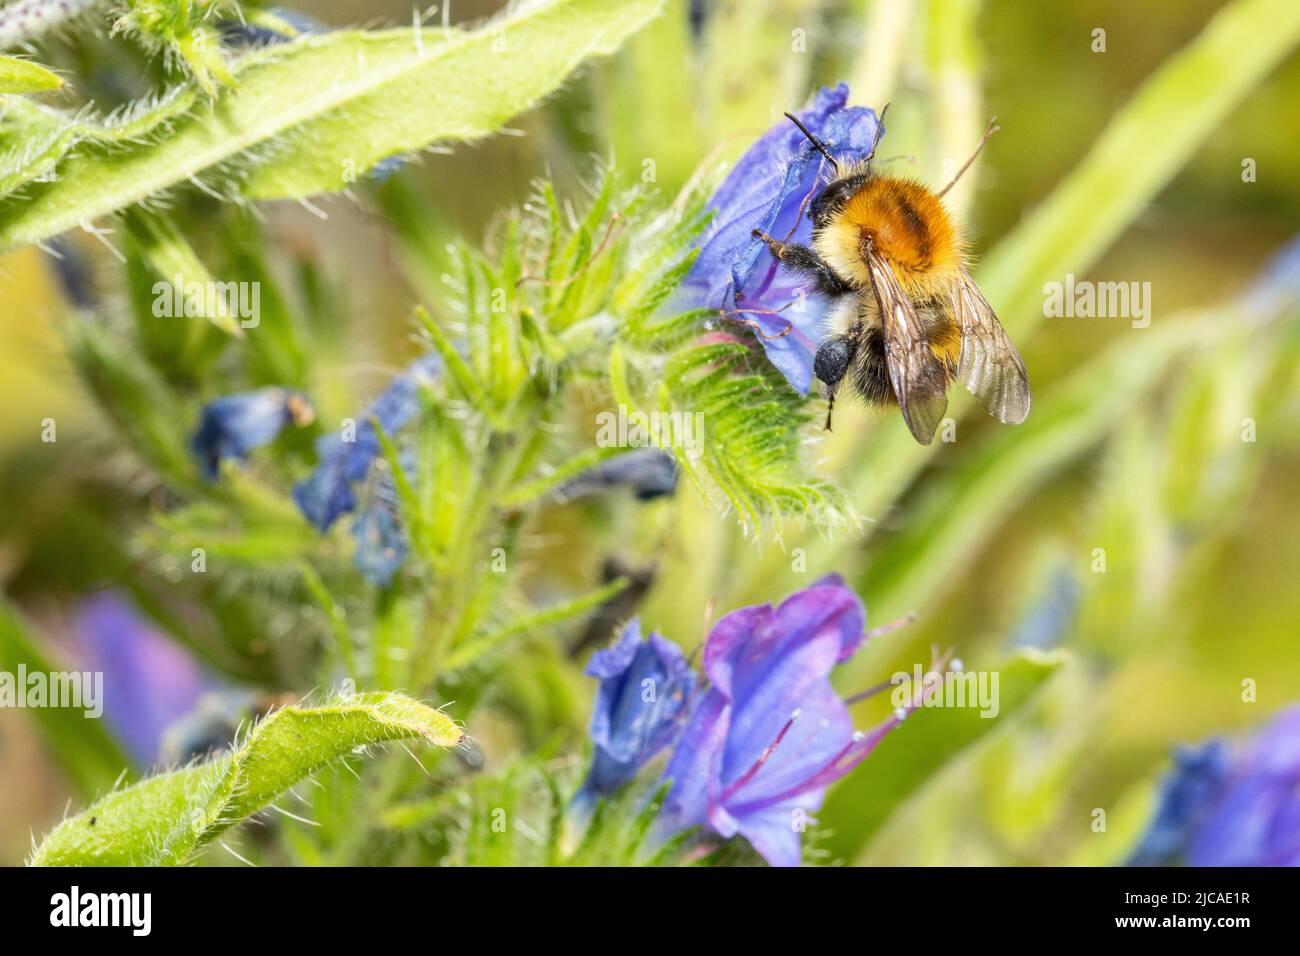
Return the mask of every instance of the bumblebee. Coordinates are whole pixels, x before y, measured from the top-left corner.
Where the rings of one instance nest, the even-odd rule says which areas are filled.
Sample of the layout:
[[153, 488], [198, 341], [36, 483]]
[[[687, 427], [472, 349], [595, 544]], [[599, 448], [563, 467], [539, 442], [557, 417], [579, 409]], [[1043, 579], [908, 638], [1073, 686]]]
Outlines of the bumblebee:
[[868, 403], [886, 406], [897, 404], [913, 437], [921, 444], [929, 444], [947, 409], [947, 391], [954, 378], [963, 382], [993, 417], [1011, 425], [1024, 421], [1030, 409], [1030, 393], [1025, 364], [968, 271], [962, 235], [942, 204], [942, 197], [964, 174], [996, 127], [991, 123], [975, 152], [948, 185], [936, 193], [918, 182], [881, 173], [871, 166], [883, 127], [878, 123], [875, 142], [863, 162], [845, 166], [791, 113], [785, 114], [830, 163], [836, 175], [810, 202], [808, 213], [813, 225], [811, 247], [779, 240], [759, 230], [754, 231], [783, 267], [807, 276], [831, 301], [827, 333], [814, 358], [814, 375], [824, 383], [829, 404], [826, 426], [829, 430], [836, 395], [843, 382]]

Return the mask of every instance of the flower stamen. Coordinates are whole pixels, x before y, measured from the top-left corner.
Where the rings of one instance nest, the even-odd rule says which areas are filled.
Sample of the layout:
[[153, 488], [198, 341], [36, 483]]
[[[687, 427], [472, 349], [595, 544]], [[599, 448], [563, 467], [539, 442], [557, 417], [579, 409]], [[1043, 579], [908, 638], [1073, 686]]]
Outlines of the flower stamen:
[[775, 738], [764, 750], [747, 771], [743, 774], [724, 791], [721, 799], [725, 802], [754, 778], [762, 767], [773, 755], [780, 744], [801, 714], [801, 710], [795, 709]]
[[[761, 803], [768, 805], [778, 804], [803, 794], [826, 786], [850, 772], [868, 755], [886, 734], [896, 726], [897, 721], [890, 719], [868, 733], [860, 730], [854, 731], [848, 743], [818, 771], [807, 779], [775, 795], [765, 795]], [[748, 804], [732, 808], [734, 814], [747, 811]]]
[[[751, 327], [760, 338], [771, 340], [783, 338], [794, 330], [794, 325], [787, 320], [787, 325], [782, 331], [772, 334], [767, 333], [755, 320], [740, 317], [743, 313], [720, 310], [720, 314], [726, 319]], [[777, 312], [770, 310], [748, 310], [754, 314], [760, 314], [777, 315]]]

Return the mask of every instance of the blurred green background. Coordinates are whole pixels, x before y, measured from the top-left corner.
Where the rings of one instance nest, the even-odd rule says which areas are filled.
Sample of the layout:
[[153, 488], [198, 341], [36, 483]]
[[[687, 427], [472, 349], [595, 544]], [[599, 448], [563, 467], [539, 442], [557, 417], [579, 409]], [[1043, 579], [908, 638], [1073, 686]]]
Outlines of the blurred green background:
[[[1066, 650], [1050, 681], [890, 816], [856, 861], [879, 863], [1116, 863], [1149, 810], [1150, 784], [1173, 744], [1254, 725], [1300, 694], [1300, 592], [1292, 583], [1300, 560], [1300, 406], [1293, 388], [1299, 363], [1294, 322], [1256, 330], [1234, 304], [1239, 293], [1300, 226], [1296, 147], [1300, 140], [1300, 58], [1292, 54], [1237, 105], [1175, 177], [1079, 278], [1151, 283], [1153, 326], [1136, 330], [1125, 320], [1009, 316], [1034, 387], [1040, 432], [1001, 442], [983, 416], [962, 422], [962, 438], [891, 488], [884, 454], [901, 425], [854, 409], [811, 455], [848, 488], [865, 524], [829, 537], [790, 526], [782, 543], [753, 543], [684, 489], [675, 509], [646, 510], [637, 529], [572, 527], [573, 514], [544, 518], [531, 559], [539, 592], [585, 578], [620, 537], [658, 561], [658, 580], [640, 611], [643, 621], [690, 648], [701, 636], [706, 609], [779, 598], [819, 570], [838, 569], [859, 587], [875, 623], [915, 610], [919, 623], [878, 643], [842, 677], [845, 691], [861, 689], [942, 644], [975, 668], [991, 668], [1017, 645]], [[976, 259], [1010, 233], [1076, 167], [1116, 113], [1163, 62], [1197, 37], [1222, 5], [1216, 2], [1029, 4], [1008, 0], [869, 3], [808, 0], [680, 1], [613, 59], [587, 67], [560, 94], [510, 125], [519, 132], [425, 157], [358, 203], [331, 199], [326, 223], [295, 205], [268, 208], [271, 240], [317, 261], [336, 284], [347, 334], [319, 344], [340, 380], [372, 384], [408, 353], [410, 289], [383, 217], [417, 198], [431, 246], [458, 234], [476, 240], [499, 211], [527, 200], [533, 179], [547, 174], [571, 194], [609, 157], [633, 179], [654, 159], [655, 186], [668, 199], [700, 168], [715, 169], [821, 84], [847, 80], [862, 104], [893, 103], [882, 152], [904, 172], [937, 183], [944, 160], [963, 159], [991, 115], [1003, 126], [957, 195]], [[44, 252], [28, 248], [0, 258], [0, 583], [44, 628], [58, 636], [78, 594], [143, 570], [126, 547], [131, 528], [160, 503], [135, 484], [66, 362], [56, 328], [70, 313]], [[15, 862], [62, 813], [69, 790], [20, 713], [0, 714], [0, 862]], [[331, 25], [410, 21], [405, 4], [324, 1], [299, 8]], [[1205, 328], [1240, 327], [1147, 359], [1153, 337], [1199, 322]], [[119, 268], [106, 249], [78, 234], [100, 291], [112, 295]], [[827, 807], [829, 829], [856, 812], [851, 792]], [[453, 20], [475, 19], [498, 5], [456, 2]], [[565, 541], [568, 532], [596, 536], [575, 559]], [[59, 442], [41, 443], [41, 419], [57, 419]], [[1244, 418], [1257, 420], [1258, 441], [1241, 441]], [[568, 721], [580, 728], [588, 703], [576, 699]], [[1094, 809], [1107, 810], [1107, 832], [1093, 831]], [[1243, 159], [1255, 160], [1257, 181], [1242, 182]], [[1257, 701], [1242, 701], [1242, 681], [1257, 682]], [[1105, 29], [1106, 52], [1093, 52], [1095, 29]], [[1126, 156], [1135, 173], [1152, 157]]]

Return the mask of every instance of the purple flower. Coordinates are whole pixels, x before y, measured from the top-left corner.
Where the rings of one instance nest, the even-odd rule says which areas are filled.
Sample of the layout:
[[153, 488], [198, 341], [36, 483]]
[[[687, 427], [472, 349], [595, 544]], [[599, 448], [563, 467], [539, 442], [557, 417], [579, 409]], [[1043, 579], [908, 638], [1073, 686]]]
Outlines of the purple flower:
[[704, 646], [703, 665], [711, 687], [692, 712], [664, 774], [673, 782], [657, 824], [666, 834], [705, 823], [725, 839], [740, 834], [772, 865], [797, 865], [801, 860], [801, 826], [820, 806], [827, 786], [856, 767], [899, 720], [891, 719], [867, 734], [855, 731], [846, 703], [834, 692], [829, 679], [832, 669], [855, 653], [864, 638], [865, 611], [859, 598], [836, 576], [829, 576], [786, 599], [776, 610], [766, 604], [737, 610], [718, 621]]
[[73, 627], [84, 652], [85, 667], [104, 674], [104, 717], [139, 766], [147, 766], [156, 760], [165, 729], [189, 713], [203, 694], [216, 686], [184, 650], [153, 628], [121, 593], [107, 590], [88, 597], [80, 604]]
[[[812, 283], [786, 269], [779, 269], [763, 241], [751, 235], [758, 228], [780, 239], [806, 244], [811, 241], [811, 223], [805, 211], [827, 176], [826, 161], [791, 122], [783, 118], [743, 155], [709, 203], [715, 214], [700, 244], [700, 253], [681, 289], [695, 307], [722, 308], [754, 329], [770, 361], [802, 395], [811, 385], [813, 355], [825, 336], [824, 321], [828, 304]], [[875, 136], [878, 118], [872, 109], [847, 106], [848, 86], [820, 89], [812, 106], [798, 113], [800, 119], [841, 162], [852, 164], [867, 158]]]
[[409, 365], [380, 395], [361, 417], [351, 441], [345, 441], [342, 435], [331, 434], [322, 437], [317, 444], [319, 464], [310, 476], [295, 486], [293, 496], [303, 514], [322, 532], [327, 531], [337, 518], [354, 510], [357, 504], [352, 485], [368, 476], [372, 461], [382, 452], [372, 420], [377, 420], [389, 436], [407, 423], [421, 410], [421, 389], [441, 373], [442, 363], [436, 353], [429, 353]]
[[1176, 756], [1176, 766], [1163, 782], [1155, 816], [1130, 860], [1130, 865], [1156, 865], [1180, 862], [1193, 866], [1300, 866], [1300, 706], [1293, 706], [1279, 713], [1262, 731], [1234, 747], [1218, 740]]
[[214, 480], [218, 477], [220, 462], [226, 459], [244, 461], [252, 450], [273, 441], [284, 427], [290, 424], [301, 426], [310, 424], [314, 416], [312, 406], [304, 396], [297, 392], [279, 387], [267, 387], [255, 391], [224, 396], [209, 403], [202, 409], [199, 425], [191, 439], [190, 448], [199, 463], [200, 470], [205, 479]]
[[678, 646], [654, 632], [643, 642], [639, 622], [635, 619], [626, 626], [619, 641], [610, 648], [594, 653], [584, 673], [600, 680], [590, 731], [594, 746], [593, 764], [575, 803], [588, 803], [598, 795], [610, 795], [630, 780], [644, 764], [672, 742], [687, 709], [694, 684], [694, 674]]

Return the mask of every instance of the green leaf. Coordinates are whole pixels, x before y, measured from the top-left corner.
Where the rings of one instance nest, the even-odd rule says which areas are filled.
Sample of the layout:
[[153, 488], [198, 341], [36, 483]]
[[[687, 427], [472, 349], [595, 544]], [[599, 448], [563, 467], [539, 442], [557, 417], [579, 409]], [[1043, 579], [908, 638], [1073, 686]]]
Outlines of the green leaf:
[[453, 651], [443, 663], [444, 670], [451, 671], [468, 666], [487, 654], [497, 649], [513, 638], [525, 633], [534, 632], [577, 617], [602, 605], [626, 588], [629, 582], [626, 578], [619, 577], [577, 598], [535, 611], [494, 632], [476, 638]]
[[120, 438], [146, 462], [173, 483], [182, 487], [194, 484], [197, 478], [196, 467], [188, 452], [188, 429], [197, 416], [167, 386], [165, 381], [140, 357], [134, 347], [94, 322], [67, 323], [62, 330], [66, 348], [76, 370], [97, 408], [116, 430], [115, 439]]
[[204, 177], [251, 198], [298, 198], [320, 192], [341, 190], [386, 157], [418, 150], [441, 140], [467, 140], [487, 135], [550, 92], [585, 58], [610, 53], [660, 9], [662, 0], [553, 0], [525, 4], [475, 30], [425, 30], [341, 31], [309, 37], [247, 56], [234, 71], [234, 88], [222, 90], [211, 106], [197, 105], [173, 122], [166, 139], [117, 145], [112, 151], [86, 147], [62, 161], [57, 182], [39, 184], [0, 213], [0, 249], [36, 242], [81, 223], [148, 199], [174, 186]]
[[[185, 323], [189, 312], [206, 319], [219, 329], [233, 336], [242, 337], [244, 333], [237, 317], [230, 312], [216, 282], [183, 235], [165, 217], [133, 209], [126, 218], [128, 228], [146, 262], [165, 283], [172, 284], [172, 310], [177, 314], [170, 317], [160, 317], [161, 321]], [[190, 296], [190, 289], [198, 290], [196, 296]], [[180, 287], [174, 286], [179, 278]]]
[[894, 812], [957, 755], [1006, 723], [1060, 667], [1065, 659], [1062, 655], [1022, 652], [1002, 663], [993, 673], [998, 673], [998, 716], [983, 718], [978, 707], [920, 708], [887, 735], [863, 765], [831, 791], [818, 819], [829, 831], [822, 842], [834, 858], [853, 863]]
[[689, 414], [704, 427], [698, 455], [674, 442], [673, 450], [684, 473], [715, 506], [732, 511], [747, 533], [759, 534], [766, 529], [779, 534], [778, 519], [786, 515], [809, 519], [821, 526], [842, 525], [854, 520], [839, 488], [829, 482], [811, 476], [799, 457], [799, 430], [810, 418], [806, 403], [767, 362], [757, 362], [745, 342], [689, 344], [666, 360], [651, 414]]
[[34, 180], [53, 179], [58, 163], [80, 143], [95, 144], [111, 150], [134, 142], [137, 146], [164, 124], [176, 119], [190, 109], [197, 97], [191, 88], [176, 87], [163, 95], [139, 102], [101, 121], [87, 115], [86, 109], [73, 114], [21, 97], [9, 97], [0, 104], [0, 195], [5, 195]]
[[59, 89], [63, 84], [62, 79], [54, 73], [35, 63], [9, 56], [0, 56], [0, 93], [23, 93], [38, 92]]
[[250, 378], [255, 384], [288, 386], [303, 389], [307, 386], [308, 352], [303, 325], [290, 297], [290, 288], [282, 286], [271, 265], [268, 243], [255, 217], [251, 214], [234, 218], [231, 227], [231, 257], [222, 274], [240, 276], [260, 289], [260, 307], [256, 334], [245, 336]]
[[[90, 795], [111, 787], [128, 765], [127, 759], [100, 720], [88, 718], [82, 709], [43, 707], [29, 710], [53, 755], [81, 794]], [[20, 665], [29, 673], [49, 673], [63, 669], [50, 660], [29, 633], [29, 629], [16, 610], [0, 597], [0, 671], [16, 673]]]
[[269, 805], [306, 776], [363, 746], [417, 736], [441, 747], [456, 747], [465, 735], [444, 713], [399, 694], [375, 693], [340, 699], [320, 707], [287, 706], [264, 718], [233, 752], [210, 762], [156, 776], [107, 795], [76, 816], [57, 825], [34, 852], [30, 865], [178, 865], [189, 859], [195, 851], [232, 826]]

